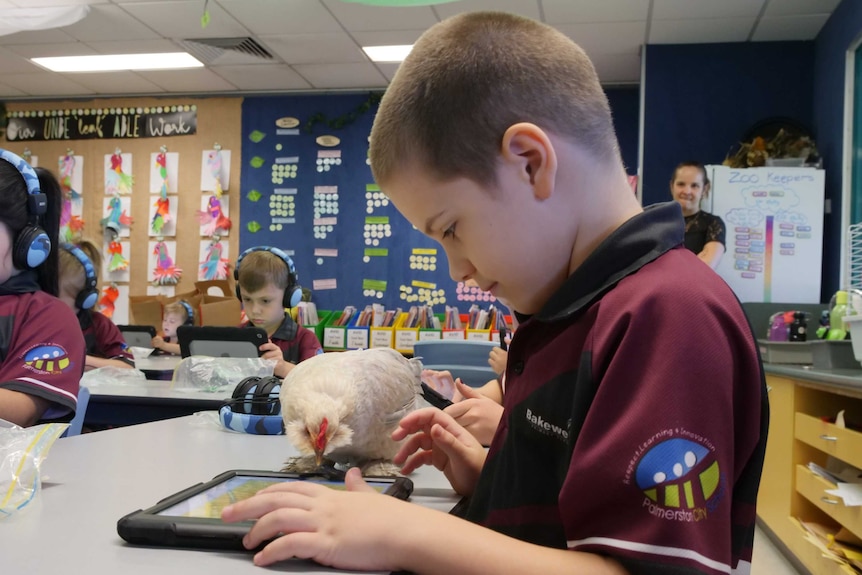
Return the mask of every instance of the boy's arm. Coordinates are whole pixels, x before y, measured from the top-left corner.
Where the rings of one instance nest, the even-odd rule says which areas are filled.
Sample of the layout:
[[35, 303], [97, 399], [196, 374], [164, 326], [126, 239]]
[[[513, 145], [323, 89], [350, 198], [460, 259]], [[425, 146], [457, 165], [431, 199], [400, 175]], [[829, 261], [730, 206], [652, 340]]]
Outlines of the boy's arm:
[[33, 425], [38, 421], [49, 406], [49, 402], [42, 398], [19, 391], [8, 389], [0, 388], [0, 419], [4, 419], [22, 427], [27, 427]]
[[134, 369], [134, 366], [130, 365], [126, 362], [120, 359], [108, 359], [90, 355], [86, 355], [85, 368], [88, 370], [104, 367], [112, 367], [130, 369]]
[[724, 245], [717, 241], [711, 241], [706, 243], [702, 251], [696, 256], [706, 263], [713, 269], [717, 268], [720, 261], [725, 252], [725, 248]]

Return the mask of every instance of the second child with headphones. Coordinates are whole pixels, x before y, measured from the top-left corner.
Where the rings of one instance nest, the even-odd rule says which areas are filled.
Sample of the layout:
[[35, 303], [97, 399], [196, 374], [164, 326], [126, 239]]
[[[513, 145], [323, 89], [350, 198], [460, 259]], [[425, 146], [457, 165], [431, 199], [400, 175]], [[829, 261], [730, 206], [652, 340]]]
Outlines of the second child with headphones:
[[299, 362], [324, 352], [314, 332], [296, 323], [285, 309], [296, 306], [301, 300], [302, 293], [293, 262], [287, 254], [278, 248], [262, 246], [248, 249], [239, 256], [234, 273], [237, 295], [249, 320], [243, 326], [253, 326], [263, 328], [269, 337], [269, 342], [260, 346], [263, 358], [278, 360], [274, 370], [274, 375], [283, 379]]
[[165, 306], [163, 312], [162, 333], [152, 338], [152, 346], [157, 350], [163, 353], [175, 355], [181, 355], [180, 344], [176, 342], [177, 334], [177, 328], [184, 325], [194, 326], [194, 311], [191, 305], [185, 300], [178, 300]]
[[77, 245], [63, 244], [59, 253], [60, 299], [75, 311], [86, 345], [86, 370], [104, 367], [134, 368], [134, 362], [125, 340], [118, 328], [110, 319], [94, 309], [99, 296], [97, 271], [101, 263], [101, 257], [96, 247], [91, 242], [83, 241]]

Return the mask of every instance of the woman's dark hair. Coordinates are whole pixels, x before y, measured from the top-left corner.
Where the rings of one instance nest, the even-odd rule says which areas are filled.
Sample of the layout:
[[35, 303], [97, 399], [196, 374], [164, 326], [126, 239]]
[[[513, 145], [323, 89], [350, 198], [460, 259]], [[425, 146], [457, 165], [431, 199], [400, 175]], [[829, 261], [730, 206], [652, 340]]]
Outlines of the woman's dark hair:
[[[54, 296], [58, 296], [58, 264], [59, 228], [62, 194], [58, 181], [51, 172], [43, 168], [35, 168], [40, 184], [41, 191], [47, 196], [47, 211], [40, 219], [39, 224], [51, 240], [51, 251], [47, 259], [36, 271], [39, 284], [42, 290]], [[14, 241], [18, 234], [30, 221], [30, 215], [28, 211], [28, 194], [24, 178], [15, 166], [6, 161], [0, 161], [0, 222], [6, 224]]]
[[688, 167], [692, 167], [697, 169], [701, 172], [703, 180], [704, 188], [710, 183], [705, 167], [699, 162], [695, 161], [685, 161], [680, 163], [676, 166], [672, 175], [671, 182], [671, 186], [674, 182], [678, 172], [681, 168]]

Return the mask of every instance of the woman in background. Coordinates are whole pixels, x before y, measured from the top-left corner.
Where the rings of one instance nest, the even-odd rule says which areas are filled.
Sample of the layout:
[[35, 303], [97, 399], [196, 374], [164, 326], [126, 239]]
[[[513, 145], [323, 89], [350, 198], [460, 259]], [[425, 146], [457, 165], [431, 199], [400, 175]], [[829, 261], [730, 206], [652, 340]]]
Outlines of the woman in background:
[[697, 162], [690, 161], [680, 163], [676, 168], [670, 182], [671, 193], [675, 201], [681, 205], [685, 221], [685, 231], [684, 246], [715, 270], [725, 252], [726, 226], [719, 216], [701, 211], [701, 200], [708, 196], [710, 183], [704, 166]]

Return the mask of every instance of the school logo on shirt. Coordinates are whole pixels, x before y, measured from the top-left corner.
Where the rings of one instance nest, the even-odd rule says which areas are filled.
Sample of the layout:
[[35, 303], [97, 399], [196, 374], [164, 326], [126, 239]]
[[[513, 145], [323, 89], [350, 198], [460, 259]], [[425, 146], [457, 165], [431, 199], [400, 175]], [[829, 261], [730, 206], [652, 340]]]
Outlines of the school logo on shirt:
[[24, 355], [24, 364], [25, 368], [42, 375], [51, 375], [63, 372], [71, 365], [71, 361], [65, 349], [61, 346], [53, 344], [40, 344], [30, 348]]
[[630, 461], [624, 480], [625, 484], [635, 484], [643, 494], [642, 509], [657, 518], [687, 523], [701, 521], [708, 518], [723, 498], [726, 487], [726, 480], [720, 469], [712, 443], [707, 439], [681, 428], [663, 430], [641, 444]]

